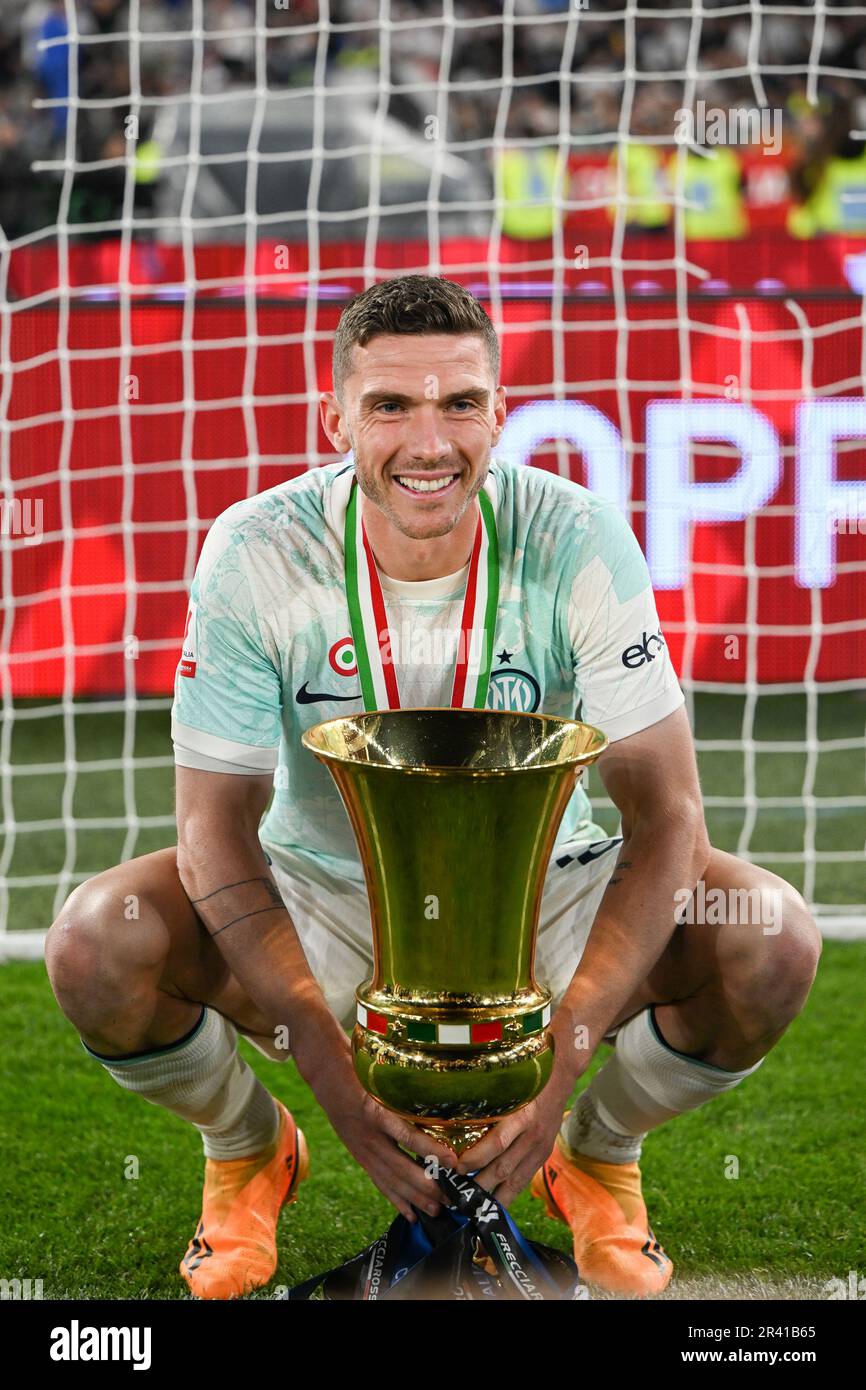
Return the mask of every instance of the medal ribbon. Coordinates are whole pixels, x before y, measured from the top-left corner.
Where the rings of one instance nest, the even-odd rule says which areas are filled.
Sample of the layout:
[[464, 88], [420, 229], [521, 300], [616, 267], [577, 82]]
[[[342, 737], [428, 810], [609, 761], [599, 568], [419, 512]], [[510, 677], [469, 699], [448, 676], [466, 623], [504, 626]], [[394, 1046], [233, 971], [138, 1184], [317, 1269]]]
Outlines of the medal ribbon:
[[[353, 639], [365, 711], [401, 708], [384, 599], [375, 560], [365, 530], [356, 479], [353, 479], [346, 515], [344, 539], [346, 591]], [[492, 503], [483, 489], [478, 493], [479, 513], [466, 586], [451, 697], [451, 708], [485, 707], [492, 663], [494, 631], [498, 605], [499, 575], [498, 540]]]

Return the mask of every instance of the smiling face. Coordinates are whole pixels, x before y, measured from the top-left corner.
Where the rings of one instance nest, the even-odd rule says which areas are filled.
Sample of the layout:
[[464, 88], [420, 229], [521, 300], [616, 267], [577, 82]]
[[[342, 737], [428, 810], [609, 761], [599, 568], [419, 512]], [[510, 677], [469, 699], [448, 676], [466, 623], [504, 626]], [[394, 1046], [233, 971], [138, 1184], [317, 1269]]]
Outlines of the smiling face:
[[496, 386], [483, 338], [468, 334], [382, 334], [353, 349], [353, 371], [344, 380], [340, 401], [331, 393], [322, 394], [322, 420], [326, 433], [340, 453], [353, 449], [355, 471], [361, 490], [401, 535], [420, 541], [449, 534], [458, 524], [486, 479], [491, 451], [500, 437], [505, 419], [505, 388]]

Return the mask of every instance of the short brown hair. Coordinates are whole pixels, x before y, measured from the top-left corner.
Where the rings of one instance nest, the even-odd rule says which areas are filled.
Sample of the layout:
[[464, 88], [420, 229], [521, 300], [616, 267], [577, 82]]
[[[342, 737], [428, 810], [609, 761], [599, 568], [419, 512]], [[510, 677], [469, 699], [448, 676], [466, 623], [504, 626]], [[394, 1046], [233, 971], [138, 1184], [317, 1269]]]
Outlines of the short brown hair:
[[428, 334], [478, 334], [484, 339], [495, 383], [498, 384], [500, 362], [499, 343], [493, 324], [480, 302], [463, 287], [443, 277], [415, 274], [379, 282], [354, 296], [344, 308], [335, 333], [332, 363], [334, 393], [340, 397], [345, 379], [353, 370], [352, 353], [355, 343], [363, 347], [376, 336], [387, 334], [423, 335]]

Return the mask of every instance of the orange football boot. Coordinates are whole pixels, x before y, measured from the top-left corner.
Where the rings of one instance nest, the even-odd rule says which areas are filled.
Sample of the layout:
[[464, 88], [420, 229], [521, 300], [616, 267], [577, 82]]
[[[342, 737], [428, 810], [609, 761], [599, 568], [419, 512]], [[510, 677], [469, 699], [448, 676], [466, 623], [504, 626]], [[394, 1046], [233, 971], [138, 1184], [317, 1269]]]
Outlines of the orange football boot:
[[614, 1164], [591, 1159], [569, 1148], [560, 1134], [556, 1139], [553, 1153], [532, 1179], [531, 1194], [545, 1201], [549, 1216], [567, 1223], [573, 1234], [574, 1256], [581, 1278], [607, 1291], [644, 1296], [661, 1293], [669, 1283], [674, 1266], [652, 1233], [641, 1191], [641, 1177], [638, 1163]]
[[258, 1154], [231, 1160], [206, 1159], [202, 1214], [198, 1228], [178, 1268], [195, 1298], [225, 1300], [241, 1296], [267, 1283], [275, 1272], [277, 1261], [276, 1234], [278, 1216], [283, 1206], [296, 1201], [298, 1184], [309, 1175], [309, 1159], [305, 1138], [288, 1109], [276, 1100], [280, 1118], [277, 1135], [270, 1145]]

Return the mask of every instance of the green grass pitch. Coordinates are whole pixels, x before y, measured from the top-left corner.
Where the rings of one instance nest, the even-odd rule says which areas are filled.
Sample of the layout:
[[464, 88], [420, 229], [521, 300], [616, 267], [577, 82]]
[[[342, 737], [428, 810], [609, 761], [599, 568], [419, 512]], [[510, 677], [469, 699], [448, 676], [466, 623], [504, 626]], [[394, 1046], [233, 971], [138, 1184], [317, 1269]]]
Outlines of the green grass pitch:
[[[861, 1075], [866, 1029], [861, 1005], [866, 943], [827, 943], [812, 998], [759, 1071], [736, 1090], [656, 1131], [645, 1142], [642, 1164], [646, 1200], [654, 1230], [672, 1256], [678, 1281], [728, 1280], [750, 1272], [769, 1284], [802, 1279], [816, 1284], [863, 1268], [864, 1130]], [[87, 1057], [73, 1029], [57, 1009], [41, 963], [13, 963], [0, 970], [0, 1015], [6, 1060], [0, 1109], [0, 1140], [5, 1155], [0, 1183], [5, 1218], [0, 1229], [0, 1275], [42, 1280], [45, 1298], [184, 1298], [188, 1294], [176, 1268], [198, 1221], [203, 1163], [200, 1140], [191, 1126], [117, 1087], [97, 1063]], [[279, 1270], [268, 1290], [300, 1281], [357, 1253], [387, 1226], [394, 1212], [342, 1146], [291, 1062], [271, 1064], [242, 1040], [241, 1051], [267, 1086], [293, 1110], [310, 1143], [311, 1173], [296, 1204], [281, 1214]], [[525, 1192], [511, 1208], [525, 1234], [568, 1251], [569, 1232], [545, 1216], [541, 1204]], [[138, 1159], [138, 1178], [127, 1178], [130, 1155]], [[739, 1177], [726, 1177], [732, 1155], [739, 1161]]]
[[[861, 1060], [866, 1053], [866, 943], [826, 943], [812, 998], [760, 1070], [741, 1087], [650, 1135], [643, 1150], [644, 1188], [653, 1228], [675, 1262], [675, 1287], [720, 1297], [747, 1277], [775, 1291], [788, 1285], [817, 1298], [825, 1281], [864, 1270], [864, 1136]], [[120, 1090], [82, 1048], [74, 1030], [58, 1010], [41, 963], [12, 963], [0, 967], [0, 1033], [5, 1061], [0, 1076], [0, 1192], [5, 1219], [0, 1225], [0, 1278], [42, 1279], [44, 1298], [187, 1298], [177, 1266], [198, 1220], [203, 1162], [199, 1137], [190, 1126]], [[312, 1171], [298, 1202], [281, 1215], [279, 1268], [263, 1298], [357, 1253], [387, 1225], [394, 1212], [343, 1148], [291, 1063], [273, 1064], [242, 1041], [242, 1052], [267, 1086], [293, 1110], [309, 1139]], [[800, 886], [798, 866], [773, 863], [773, 852], [802, 845], [803, 821], [799, 812], [761, 811], [753, 844], [767, 864]], [[60, 719], [14, 721], [12, 763], [18, 767], [62, 758], [64, 745]], [[117, 758], [122, 745], [122, 717], [83, 710], [75, 716], [78, 760]], [[124, 815], [120, 774], [97, 768], [80, 776], [74, 811], [79, 816]], [[62, 773], [15, 778], [16, 821], [59, 816]], [[18, 835], [10, 875], [59, 869], [67, 846], [62, 831]], [[755, 738], [796, 739], [804, 736], [805, 699], [761, 697]], [[828, 752], [819, 757], [815, 794], [863, 794], [862, 757]], [[695, 713], [698, 737], [736, 738], [741, 730], [742, 701], [731, 697], [699, 697]], [[821, 696], [818, 733], [821, 739], [863, 735], [864, 707], [854, 696]], [[796, 795], [803, 783], [804, 755], [771, 753], [758, 758], [758, 792]], [[828, 902], [864, 902], [863, 861], [820, 868], [816, 895]], [[123, 830], [92, 829], [79, 834], [75, 866], [93, 873], [122, 857]], [[172, 813], [171, 768], [135, 772], [136, 810], [143, 816]], [[853, 810], [819, 815], [817, 847], [863, 848], [862, 813]], [[567, 1250], [570, 1235], [525, 1192], [512, 1207], [525, 1234]], [[706, 794], [737, 795], [742, 786], [742, 758], [714, 753], [701, 758], [702, 785]], [[50, 923], [53, 889], [30, 888], [12, 892], [11, 928], [44, 928]], [[153, 710], [136, 719], [136, 758], [170, 754], [167, 713]], [[734, 850], [742, 812], [728, 809], [708, 816], [713, 843]], [[171, 829], [141, 832], [133, 855], [173, 842]], [[609, 1052], [602, 1047], [589, 1074]], [[736, 1158], [740, 1176], [727, 1177]]]

